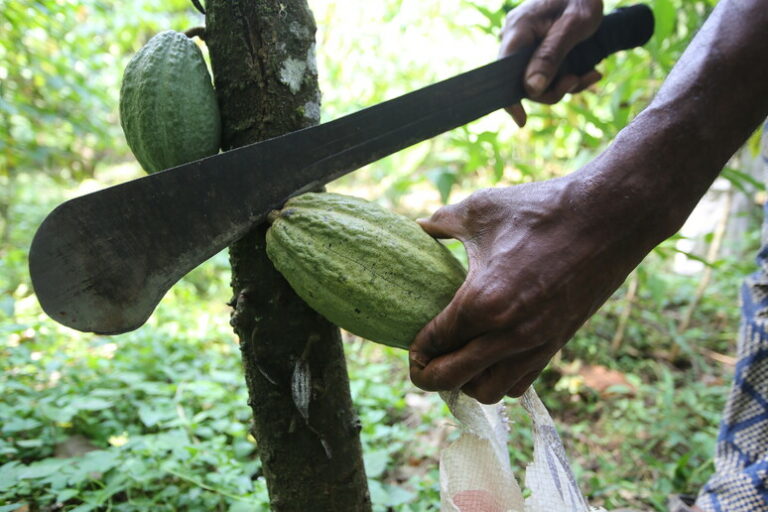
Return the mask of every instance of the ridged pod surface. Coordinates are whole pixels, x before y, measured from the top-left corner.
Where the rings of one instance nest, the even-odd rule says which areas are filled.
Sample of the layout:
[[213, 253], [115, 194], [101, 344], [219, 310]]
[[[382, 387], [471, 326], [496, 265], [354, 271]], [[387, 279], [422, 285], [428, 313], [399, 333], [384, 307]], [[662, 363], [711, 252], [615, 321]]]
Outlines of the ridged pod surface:
[[330, 193], [308, 193], [290, 199], [279, 212], [272, 212], [272, 224], [267, 233], [267, 254], [298, 295], [314, 309], [336, 325], [371, 341], [406, 349], [421, 328], [446, 306], [464, 280], [466, 273], [460, 262], [439, 242], [424, 232], [416, 222], [362, 199]]
[[168, 30], [160, 33], [149, 40], [129, 62], [124, 72], [120, 95], [120, 119], [129, 147], [146, 172], [152, 173], [215, 154], [220, 150], [221, 122], [217, 100], [208, 70], [201, 51], [194, 42], [182, 33]]

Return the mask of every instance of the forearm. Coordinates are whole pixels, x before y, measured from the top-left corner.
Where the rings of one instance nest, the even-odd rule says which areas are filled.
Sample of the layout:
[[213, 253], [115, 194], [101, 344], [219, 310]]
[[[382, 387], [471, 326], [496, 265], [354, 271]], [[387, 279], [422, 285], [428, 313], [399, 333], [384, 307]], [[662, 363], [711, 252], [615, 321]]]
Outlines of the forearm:
[[[468, 277], [448, 306], [420, 332], [411, 346], [411, 377], [418, 386], [432, 390], [457, 388], [485, 403], [497, 402], [504, 394], [519, 396], [590, 315], [610, 296], [652, 247], [677, 230], [729, 158], [768, 113], [768, 0], [722, 0], [651, 104], [620, 135], [603, 154], [576, 173], [557, 179], [476, 192], [460, 203], [442, 208], [421, 224], [433, 236], [457, 238], [465, 243], [470, 262]], [[518, 20], [509, 30], [546, 18], [546, 12], [529, 20]]]
[[684, 54], [649, 107], [624, 129], [609, 148], [581, 178], [582, 183], [596, 192], [602, 189], [614, 191], [614, 204], [609, 208], [626, 209], [608, 213], [624, 218], [633, 215], [648, 228], [648, 244], [654, 245], [677, 230], [731, 156], [768, 114], [768, 0], [722, 0]]

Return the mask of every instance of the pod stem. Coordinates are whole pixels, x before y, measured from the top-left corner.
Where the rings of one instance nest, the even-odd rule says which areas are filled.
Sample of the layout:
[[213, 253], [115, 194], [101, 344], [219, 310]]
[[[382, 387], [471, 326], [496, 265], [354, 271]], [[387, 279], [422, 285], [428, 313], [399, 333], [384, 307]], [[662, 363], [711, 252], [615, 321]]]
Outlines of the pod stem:
[[199, 27], [194, 27], [187, 30], [183, 33], [190, 39], [196, 36], [200, 38], [201, 40], [205, 41], [205, 37], [206, 33], [205, 27], [201, 26], [197, 26]]

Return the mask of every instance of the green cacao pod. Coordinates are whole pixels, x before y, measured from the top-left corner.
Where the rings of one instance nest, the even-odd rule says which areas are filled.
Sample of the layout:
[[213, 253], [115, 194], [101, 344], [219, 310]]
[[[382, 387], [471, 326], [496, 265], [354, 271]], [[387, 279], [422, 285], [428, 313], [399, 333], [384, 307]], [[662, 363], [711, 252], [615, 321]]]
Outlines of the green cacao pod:
[[290, 199], [279, 212], [273, 212], [270, 217], [272, 224], [267, 233], [266, 247], [268, 256], [299, 296], [314, 309], [336, 325], [369, 340], [406, 349], [421, 328], [446, 306], [464, 280], [466, 272], [460, 262], [439, 242], [424, 232], [416, 222], [362, 199], [330, 193], [308, 193]]
[[217, 100], [208, 70], [201, 51], [193, 41], [181, 32], [165, 31], [152, 37], [129, 62], [124, 73], [120, 94], [120, 120], [129, 147], [145, 171], [152, 173], [215, 154], [220, 150], [221, 122]]

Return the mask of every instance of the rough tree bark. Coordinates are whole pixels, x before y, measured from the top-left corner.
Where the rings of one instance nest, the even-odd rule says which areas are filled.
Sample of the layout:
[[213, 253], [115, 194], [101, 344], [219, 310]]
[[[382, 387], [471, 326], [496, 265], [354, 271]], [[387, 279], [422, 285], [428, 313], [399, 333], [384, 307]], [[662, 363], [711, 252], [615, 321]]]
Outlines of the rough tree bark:
[[[231, 323], [239, 338], [254, 421], [252, 427], [274, 511], [368, 511], [370, 505], [359, 437], [360, 426], [352, 406], [344, 356], [338, 329], [319, 316], [297, 297], [269, 261], [264, 250], [266, 226], [259, 226], [230, 248], [233, 294]], [[314, 54], [315, 22], [306, 0], [207, 0], [206, 35], [223, 121], [223, 146], [225, 150], [316, 124], [320, 116], [320, 98]], [[292, 383], [299, 383], [309, 375], [311, 398], [307, 415], [292, 392]]]

